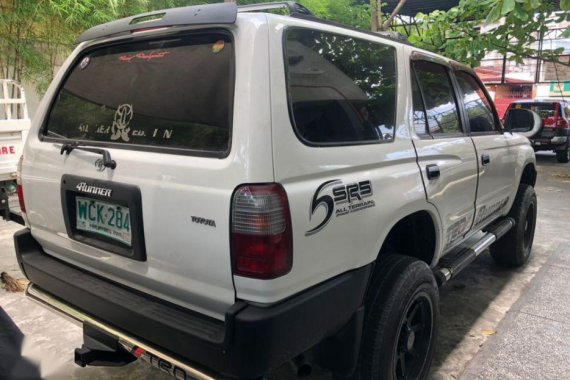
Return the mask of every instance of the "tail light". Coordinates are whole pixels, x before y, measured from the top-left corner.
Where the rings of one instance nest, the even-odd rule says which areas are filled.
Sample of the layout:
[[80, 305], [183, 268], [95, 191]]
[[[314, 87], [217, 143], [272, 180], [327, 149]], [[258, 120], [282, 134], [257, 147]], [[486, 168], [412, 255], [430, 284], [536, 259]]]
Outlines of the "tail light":
[[16, 179], [17, 185], [17, 193], [19, 201], [20, 207], [22, 213], [26, 213], [26, 209], [25, 205], [24, 196], [22, 185], [21, 173], [23, 160], [23, 155], [21, 155], [17, 165], [17, 175]]
[[278, 184], [270, 184], [266, 185], [246, 185], [238, 187], [233, 195], [231, 214], [231, 250], [233, 273], [236, 275], [260, 279], [271, 279], [285, 275], [291, 270], [293, 255], [292, 233], [290, 213], [287, 195], [283, 187]]
[[560, 117], [559, 116], [555, 125], [556, 128], [568, 128], [568, 123], [564, 118]]

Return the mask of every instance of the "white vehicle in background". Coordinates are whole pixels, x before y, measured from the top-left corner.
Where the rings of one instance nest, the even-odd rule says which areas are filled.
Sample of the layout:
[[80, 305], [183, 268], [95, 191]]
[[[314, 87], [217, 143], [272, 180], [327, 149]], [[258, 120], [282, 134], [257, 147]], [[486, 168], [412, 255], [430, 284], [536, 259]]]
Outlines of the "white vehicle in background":
[[29, 131], [31, 123], [28, 113], [24, 90], [22, 86], [13, 80], [7, 79], [0, 79], [0, 215], [7, 220], [9, 213], [8, 195], [16, 192], [16, 174], [18, 161], [22, 154], [23, 147]]

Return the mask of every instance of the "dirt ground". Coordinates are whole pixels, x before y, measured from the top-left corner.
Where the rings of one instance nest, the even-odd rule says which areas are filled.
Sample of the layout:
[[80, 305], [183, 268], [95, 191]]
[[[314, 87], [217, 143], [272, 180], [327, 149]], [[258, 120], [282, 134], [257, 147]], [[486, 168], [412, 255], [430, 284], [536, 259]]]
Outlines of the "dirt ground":
[[[523, 293], [527, 285], [561, 243], [570, 243], [568, 216], [570, 212], [570, 164], [557, 164], [553, 154], [542, 153], [537, 155], [538, 167], [538, 179], [536, 189], [538, 196], [538, 222], [533, 249], [533, 256], [526, 267], [516, 270], [506, 270], [495, 266], [488, 253], [484, 253], [466, 270], [440, 290], [441, 302], [441, 324], [430, 379], [457, 379], [485, 344], [488, 337], [494, 335], [500, 322]], [[25, 298], [21, 293], [16, 294], [0, 291], [0, 306], [25, 335], [23, 350], [26, 356], [41, 363], [43, 377], [50, 379], [149, 379], [170, 378], [143, 363], [135, 363], [119, 368], [79, 368], [73, 362], [73, 350], [82, 344], [81, 329], [63, 318], [46, 310]], [[15, 260], [12, 239], [12, 234], [20, 228], [17, 224], [0, 221], [0, 270], [8, 272], [16, 277], [22, 277]], [[271, 380], [293, 379], [295, 377], [287, 364], [267, 377]], [[323, 380], [332, 378], [328, 373], [315, 369], [309, 380]]]

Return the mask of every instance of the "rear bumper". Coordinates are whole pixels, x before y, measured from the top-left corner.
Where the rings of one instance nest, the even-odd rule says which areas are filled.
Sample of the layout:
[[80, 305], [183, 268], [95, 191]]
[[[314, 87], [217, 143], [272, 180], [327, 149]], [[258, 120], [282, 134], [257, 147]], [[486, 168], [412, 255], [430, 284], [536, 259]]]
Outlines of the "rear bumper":
[[41, 247], [31, 236], [28, 228], [16, 233], [14, 237], [18, 261], [22, 270], [34, 286], [28, 292], [30, 296], [81, 322], [87, 322], [115, 336], [124, 347], [140, 347], [174, 366], [187, 366], [189, 375], [201, 379], [223, 376], [233, 378], [249, 378], [260, 377], [313, 346], [325, 338], [334, 334], [346, 324], [361, 305], [370, 274], [370, 266], [345, 273], [278, 304], [265, 306], [253, 305], [239, 300], [227, 310], [224, 322], [170, 304], [114, 283], [72, 266], [44, 253]]
[[568, 136], [555, 136], [548, 138], [531, 138], [530, 140], [533, 147], [535, 151], [542, 150], [562, 150], [566, 148], [568, 144]]

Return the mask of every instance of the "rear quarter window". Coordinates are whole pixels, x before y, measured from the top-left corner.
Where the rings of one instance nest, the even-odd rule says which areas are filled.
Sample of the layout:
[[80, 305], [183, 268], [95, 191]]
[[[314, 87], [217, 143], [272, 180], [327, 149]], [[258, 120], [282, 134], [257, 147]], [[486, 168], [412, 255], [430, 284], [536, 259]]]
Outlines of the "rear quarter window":
[[233, 43], [226, 33], [208, 33], [108, 46], [89, 51], [79, 58], [67, 76], [53, 103], [43, 131], [44, 136], [90, 142], [96, 145], [118, 145], [124, 147], [179, 149], [207, 154], [222, 155], [229, 150], [233, 96]]
[[285, 62], [290, 113], [295, 130], [300, 139], [310, 145], [343, 145], [381, 142], [394, 140], [396, 109], [396, 67], [395, 48], [386, 45], [336, 34], [307, 29], [291, 28], [286, 31], [285, 40]]

